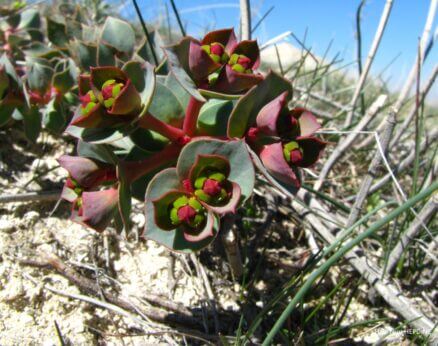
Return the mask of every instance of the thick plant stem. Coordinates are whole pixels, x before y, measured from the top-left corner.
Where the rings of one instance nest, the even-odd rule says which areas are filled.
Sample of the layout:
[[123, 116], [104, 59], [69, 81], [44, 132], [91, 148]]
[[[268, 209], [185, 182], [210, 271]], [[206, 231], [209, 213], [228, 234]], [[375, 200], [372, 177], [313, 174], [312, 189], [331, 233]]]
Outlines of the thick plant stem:
[[162, 166], [176, 160], [183, 146], [177, 143], [171, 143], [162, 150], [141, 161], [129, 161], [121, 163], [125, 173], [127, 181], [132, 183], [132, 182]]
[[196, 132], [197, 122], [200, 110], [203, 106], [204, 102], [198, 100], [192, 96], [191, 96], [188, 103], [185, 115], [184, 123], [183, 126], [183, 130], [186, 135], [192, 137]]
[[223, 217], [221, 231], [221, 240], [229, 263], [231, 268], [232, 275], [234, 280], [238, 280], [242, 276], [243, 272], [243, 267], [237, 236], [234, 230], [235, 216], [231, 214], [229, 214]]
[[154, 131], [162, 135], [167, 138], [173, 142], [181, 143], [185, 141], [185, 136], [184, 131], [180, 129], [166, 123], [156, 118], [149, 113], [148, 113], [141, 117], [137, 125], [142, 128]]

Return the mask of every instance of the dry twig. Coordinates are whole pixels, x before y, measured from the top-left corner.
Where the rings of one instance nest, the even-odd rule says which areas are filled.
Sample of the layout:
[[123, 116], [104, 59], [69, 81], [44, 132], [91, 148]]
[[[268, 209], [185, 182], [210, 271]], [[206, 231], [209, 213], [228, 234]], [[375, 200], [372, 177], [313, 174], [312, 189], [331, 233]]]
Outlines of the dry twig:
[[386, 26], [391, 11], [393, 0], [387, 0], [382, 14], [380, 20], [375, 36], [372, 44], [363, 70], [358, 82], [350, 104], [350, 109], [347, 115], [346, 120], [344, 126], [347, 127], [351, 125], [356, 104], [366, 80], [378, 48]]

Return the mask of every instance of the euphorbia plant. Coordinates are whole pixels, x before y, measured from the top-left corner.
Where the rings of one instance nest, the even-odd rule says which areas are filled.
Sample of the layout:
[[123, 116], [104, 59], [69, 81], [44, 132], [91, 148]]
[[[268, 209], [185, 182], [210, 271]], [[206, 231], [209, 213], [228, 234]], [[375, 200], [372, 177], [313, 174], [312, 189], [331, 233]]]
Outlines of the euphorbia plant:
[[122, 67], [108, 66], [90, 67], [90, 71], [79, 76], [79, 104], [67, 132], [80, 139], [77, 158], [66, 156], [60, 159], [60, 164], [70, 172], [62, 196], [72, 203], [73, 219], [101, 232], [114, 216], [117, 225], [129, 226], [130, 205], [131, 195], [144, 200], [146, 221], [144, 237], [154, 240], [173, 250], [189, 252], [199, 250], [212, 242], [220, 230], [221, 218], [236, 211], [252, 193], [255, 181], [254, 162], [258, 155], [266, 168], [263, 173], [294, 189], [300, 186], [299, 168], [314, 165], [326, 143], [314, 136], [320, 125], [311, 113], [301, 108], [288, 108], [293, 94], [290, 82], [272, 72], [264, 77], [256, 71], [259, 64], [259, 53], [256, 41], [237, 42], [232, 28], [208, 33], [201, 41], [187, 36], [176, 45], [165, 48], [171, 73], [167, 75], [157, 75], [152, 66], [138, 57], [124, 62]]

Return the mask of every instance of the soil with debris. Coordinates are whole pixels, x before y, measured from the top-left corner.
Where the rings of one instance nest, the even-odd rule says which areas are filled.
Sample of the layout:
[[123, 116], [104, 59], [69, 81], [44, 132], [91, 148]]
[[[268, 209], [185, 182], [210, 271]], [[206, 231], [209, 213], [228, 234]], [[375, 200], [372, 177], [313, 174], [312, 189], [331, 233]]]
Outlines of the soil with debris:
[[[208, 249], [201, 252], [197, 260], [181, 254], [170, 254], [167, 249], [152, 242], [139, 239], [144, 223], [141, 202], [134, 205], [134, 228], [127, 238], [110, 231], [98, 234], [68, 220], [69, 213], [68, 206], [62, 203], [54, 210], [56, 202], [0, 203], [0, 345], [56, 345], [61, 343], [79, 345], [139, 345], [160, 343], [179, 344], [185, 337], [183, 332], [152, 321], [140, 314], [135, 317], [144, 321], [140, 326], [135, 318], [123, 317], [108, 308], [101, 308], [77, 298], [88, 296], [65, 278], [49, 268], [41, 268], [26, 264], [23, 260], [38, 260], [48, 253], [55, 254], [66, 264], [82, 275], [95, 281], [105, 289], [109, 289], [140, 307], [150, 305], [141, 295], [149, 293], [183, 305], [199, 318], [200, 324], [199, 330], [206, 335], [217, 335], [216, 329], [224, 335], [235, 335], [241, 314], [250, 322], [291, 275], [302, 267], [310, 252], [298, 224], [276, 214], [269, 230], [252, 227], [241, 241], [249, 242], [242, 256], [248, 259], [248, 273], [258, 272], [258, 276], [245, 290], [233, 281], [219, 239]], [[58, 167], [56, 158], [75, 149], [73, 144], [45, 134], [35, 146], [30, 144], [13, 128], [6, 134], [0, 131], [0, 189], [2, 195], [23, 193], [29, 191], [52, 191], [61, 189], [66, 173]], [[346, 316], [346, 324], [382, 316], [382, 311], [373, 310], [354, 298]], [[332, 274], [313, 292], [314, 298], [304, 309], [314, 306], [336, 285], [336, 275]], [[378, 340], [369, 333], [364, 335], [359, 334], [350, 340], [351, 344], [365, 340], [369, 342]], [[321, 311], [321, 319], [328, 318], [334, 310], [329, 306]], [[364, 285], [360, 289], [365, 300], [367, 289]], [[211, 285], [214, 298], [209, 296], [208, 285]], [[104, 296], [91, 298], [106, 302]], [[207, 279], [201, 273], [205, 268]], [[254, 200], [254, 205], [263, 202]]]

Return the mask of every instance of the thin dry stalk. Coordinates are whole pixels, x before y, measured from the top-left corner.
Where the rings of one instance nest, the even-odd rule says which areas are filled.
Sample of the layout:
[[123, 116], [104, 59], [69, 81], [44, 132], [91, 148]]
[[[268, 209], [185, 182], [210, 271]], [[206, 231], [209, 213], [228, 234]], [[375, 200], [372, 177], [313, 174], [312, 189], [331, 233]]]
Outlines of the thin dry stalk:
[[365, 115], [357, 125], [347, 137], [342, 141], [340, 141], [335, 149], [324, 165], [317, 180], [314, 185], [314, 190], [319, 190], [329, 173], [332, 168], [336, 163], [351, 146], [361, 131], [363, 131], [380, 110], [386, 102], [387, 96], [385, 95], [380, 95], [374, 102], [370, 107], [368, 111]]
[[[102, 292], [107, 303], [114, 305], [128, 313], [128, 311], [135, 314], [139, 314], [139, 309], [132, 304], [133, 303], [108, 292], [103, 292], [102, 288], [95, 282], [83, 276], [62, 262], [60, 258], [53, 254], [42, 254], [38, 260], [19, 260], [20, 264], [39, 267], [44, 267], [55, 270], [59, 274], [63, 276], [84, 292], [97, 296], [101, 296]], [[199, 326], [199, 322], [190, 315], [188, 315], [186, 309], [180, 309], [173, 303], [172, 308], [173, 311], [178, 310], [178, 314], [172, 313], [159, 309], [151, 307], [142, 307], [141, 313], [154, 321], [162, 323], [168, 323], [177, 325], [194, 326]], [[153, 301], [158, 305], [160, 300], [154, 297]], [[159, 305], [165, 308], [169, 308], [169, 304]], [[91, 299], [95, 298], [87, 297]]]
[[[350, 263], [368, 282], [378, 292], [391, 308], [404, 318], [411, 326], [415, 328], [424, 336], [428, 336], [434, 329], [434, 323], [421, 312], [414, 307], [414, 303], [408, 299], [396, 285], [382, 278], [382, 270], [359, 252], [356, 248], [346, 255], [346, 257]], [[291, 206], [298, 212], [312, 225], [314, 229], [328, 244], [332, 244], [336, 238], [332, 233], [338, 230], [337, 228], [328, 226], [316, 216], [312, 214], [312, 210], [317, 209], [324, 209], [326, 208], [317, 201], [306, 191], [300, 190], [296, 197], [308, 207], [304, 207], [295, 199], [291, 200]], [[332, 219], [337, 219], [328, 212], [325, 217]]]
[[[412, 67], [408, 77], [401, 92], [400, 92], [395, 108], [397, 114], [402, 104], [406, 98], [410, 91], [416, 78], [418, 66], [421, 66], [424, 60], [426, 50], [434, 20], [438, 4], [438, 0], [431, 0], [429, 9], [424, 29], [421, 37], [419, 50], [420, 54], [416, 59]], [[420, 61], [417, 60], [420, 59]]]
[[346, 120], [344, 126], [348, 127], [351, 125], [356, 104], [366, 80], [378, 48], [386, 26], [389, 16], [391, 12], [393, 0], [387, 0], [383, 11], [380, 20], [374, 39], [367, 57], [367, 59], [361, 75], [358, 82], [350, 104], [350, 109], [347, 115]]
[[243, 40], [247, 40], [251, 39], [251, 9], [250, 0], [240, 0], [240, 12], [241, 34], [241, 39]]
[[403, 253], [419, 232], [423, 224], [427, 224], [431, 217], [436, 214], [438, 207], [438, 197], [434, 196], [428, 201], [418, 215], [418, 216], [410, 225], [397, 244], [390, 253], [386, 270], [389, 274], [393, 271], [400, 259]]
[[310, 97], [316, 100], [324, 103], [337, 109], [341, 111], [345, 111], [349, 108], [340, 103], [330, 99], [324, 96], [314, 92], [310, 92], [305, 88], [300, 87], [298, 86], [294, 86], [294, 91], [297, 91], [303, 95], [309, 96]]
[[[405, 170], [414, 162], [415, 158], [415, 151], [411, 151], [408, 156], [403, 159], [393, 170], [393, 172], [395, 175], [399, 174]], [[430, 135], [426, 135], [423, 141], [420, 146], [420, 154], [430, 148], [430, 144], [435, 142], [438, 138], [438, 129], [435, 129]], [[374, 184], [371, 187], [368, 193], [368, 195], [372, 194], [380, 189], [388, 183], [392, 178], [390, 172]]]
[[[414, 118], [417, 111], [417, 108], [414, 104], [410, 112], [402, 124], [398, 129], [393, 138], [390, 144], [390, 148], [397, 144], [402, 136], [406, 131]], [[423, 89], [421, 93], [420, 104], [424, 103], [426, 96], [434, 84], [438, 75], [438, 65], [436, 65], [429, 79]]]
[[223, 219], [220, 232], [221, 236], [221, 240], [229, 263], [231, 268], [232, 275], [234, 280], [238, 280], [242, 276], [243, 272], [243, 266], [239, 246], [238, 239], [236, 233], [234, 229], [235, 225], [235, 219], [234, 215], [226, 215]]

